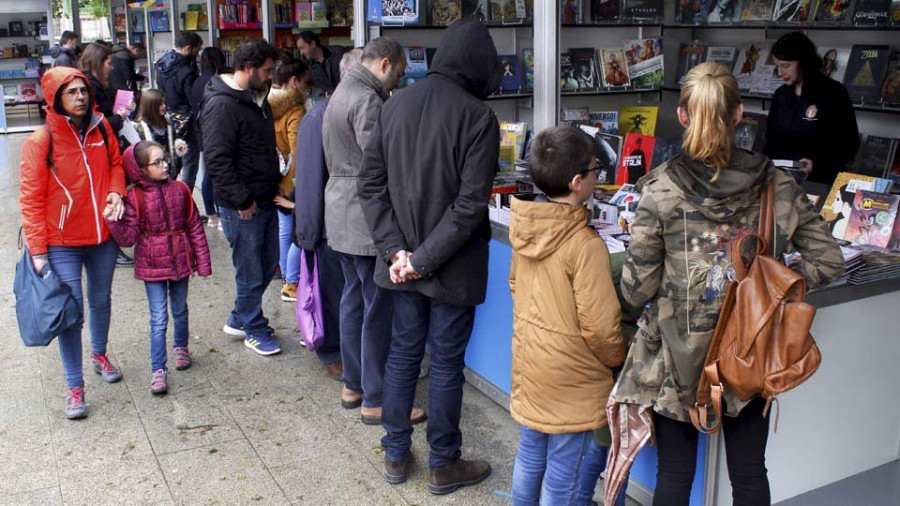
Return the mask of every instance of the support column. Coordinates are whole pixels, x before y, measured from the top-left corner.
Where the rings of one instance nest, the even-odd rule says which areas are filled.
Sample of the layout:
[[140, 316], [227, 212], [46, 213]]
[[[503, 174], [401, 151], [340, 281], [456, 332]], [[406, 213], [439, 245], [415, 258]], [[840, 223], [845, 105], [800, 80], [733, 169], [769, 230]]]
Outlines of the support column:
[[271, 44], [275, 45], [275, 28], [274, 7], [273, 0], [261, 0], [261, 8], [260, 17], [262, 24], [262, 36]]
[[[366, 8], [366, 0], [354, 0], [353, 4], [354, 14], [354, 23], [352, 29], [352, 36], [355, 47], [362, 47], [366, 45], [367, 39], [366, 21], [367, 17]], [[380, 1], [378, 0], [369, 0], [372, 1]]]
[[560, 99], [559, 90], [559, 51], [558, 47], [559, 29], [559, 2], [553, 1], [536, 1], [534, 5], [534, 60], [535, 64], [534, 73], [535, 77], [534, 90], [534, 132], [538, 132], [543, 129], [557, 124]]

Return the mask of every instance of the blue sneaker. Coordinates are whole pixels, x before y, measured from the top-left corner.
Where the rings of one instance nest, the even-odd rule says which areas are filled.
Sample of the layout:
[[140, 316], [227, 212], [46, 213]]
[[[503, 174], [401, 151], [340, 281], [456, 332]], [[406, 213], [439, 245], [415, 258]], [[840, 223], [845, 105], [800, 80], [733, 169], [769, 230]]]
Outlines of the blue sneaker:
[[277, 354], [281, 352], [281, 349], [276, 340], [270, 334], [252, 334], [247, 336], [244, 342], [245, 346], [251, 349], [260, 355], [267, 356]]

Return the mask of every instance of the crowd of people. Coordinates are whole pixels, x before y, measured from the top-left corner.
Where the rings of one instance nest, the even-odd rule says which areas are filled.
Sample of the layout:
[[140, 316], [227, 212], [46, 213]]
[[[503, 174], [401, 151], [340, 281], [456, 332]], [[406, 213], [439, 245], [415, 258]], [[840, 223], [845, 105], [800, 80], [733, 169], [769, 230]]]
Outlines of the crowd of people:
[[[132, 65], [141, 47], [126, 49], [131, 66], [113, 64], [120, 52], [101, 43], [89, 43], [74, 66], [68, 33], [61, 37], [58, 64], [41, 78], [47, 101], [47, 124], [24, 142], [20, 198], [25, 236], [37, 271], [54, 268], [83, 308], [82, 275], [86, 275], [92, 367], [110, 384], [123, 377], [106, 355], [111, 313], [111, 288], [118, 248], [134, 246], [135, 277], [145, 282], [150, 316], [151, 394], [164, 395], [168, 387], [166, 329], [172, 311], [174, 369], [190, 368], [187, 299], [190, 276], [213, 274], [203, 221], [222, 231], [230, 247], [235, 281], [234, 304], [221, 330], [263, 357], [281, 353], [280, 343], [263, 310], [263, 297], [278, 269], [282, 275], [281, 299], [296, 302], [302, 250], [316, 261], [326, 334], [317, 354], [328, 375], [341, 382], [340, 405], [359, 412], [361, 423], [384, 426], [384, 477], [391, 485], [405, 482], [412, 468], [412, 426], [427, 421], [429, 492], [443, 495], [481, 482], [493, 472], [488, 461], [462, 459], [460, 426], [466, 348], [473, 329], [476, 308], [486, 297], [490, 228], [486, 210], [498, 162], [500, 138], [497, 118], [483, 100], [499, 86], [503, 70], [492, 39], [484, 24], [466, 18], [448, 27], [425, 79], [403, 90], [395, 90], [407, 64], [401, 45], [384, 37], [347, 52], [323, 46], [314, 33], [301, 35], [303, 60], [284, 55], [263, 39], [248, 39], [234, 51], [232, 69], [217, 48], [204, 48], [195, 33], [180, 33], [174, 48], [157, 63], [157, 89], [143, 90], [132, 105], [113, 111], [114, 82], [133, 88], [140, 80]], [[714, 266], [727, 273], [731, 225], [758, 222], [760, 192], [773, 180], [776, 187], [776, 256], [790, 246], [803, 255], [795, 267], [813, 288], [842, 273], [841, 252], [793, 179], [776, 170], [766, 156], [734, 148], [731, 137], [743, 111], [735, 78], [722, 66], [706, 62], [689, 71], [681, 92], [677, 116], [685, 130], [684, 153], [637, 181], [643, 194], [632, 229], [632, 244], [618, 278], [603, 240], [589, 227], [584, 205], [597, 185], [597, 148], [591, 139], [573, 127], [552, 127], [538, 133], [531, 148], [532, 179], [542, 194], [512, 198], [510, 287], [514, 308], [511, 414], [522, 430], [511, 483], [513, 504], [592, 504], [595, 486], [605, 464], [610, 438], [605, 404], [618, 380], [613, 400], [653, 406], [660, 461], [654, 504], [687, 504], [696, 463], [697, 434], [686, 415], [722, 304], [722, 283], [709, 276]], [[769, 421], [759, 398], [746, 402], [726, 396], [725, 439], [735, 504], [769, 504], [764, 456]], [[57, 336], [68, 388], [66, 416], [74, 419], [87, 417], [82, 369], [82, 328]], [[413, 403], [427, 345], [432, 356], [427, 409]], [[633, 339], [624, 339], [622, 320], [630, 305], [644, 310]], [[710, 269], [686, 268], [700, 239], [715, 245], [702, 251]], [[199, 171], [206, 216], [201, 216], [192, 196]], [[314, 89], [327, 94], [313, 106], [308, 94]], [[122, 133], [130, 124], [139, 135], [132, 143]], [[625, 504], [624, 487], [615, 504]]]

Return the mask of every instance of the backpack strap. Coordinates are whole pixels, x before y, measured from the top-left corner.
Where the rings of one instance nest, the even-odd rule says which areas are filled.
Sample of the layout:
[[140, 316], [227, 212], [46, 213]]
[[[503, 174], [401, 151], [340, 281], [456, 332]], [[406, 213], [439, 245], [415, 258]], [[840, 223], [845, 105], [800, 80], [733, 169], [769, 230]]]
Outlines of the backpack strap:
[[48, 124], [45, 123], [44, 126], [47, 133], [48, 139], [47, 164], [54, 173], [58, 175], [58, 170], [53, 160], [53, 139], [52, 132]]

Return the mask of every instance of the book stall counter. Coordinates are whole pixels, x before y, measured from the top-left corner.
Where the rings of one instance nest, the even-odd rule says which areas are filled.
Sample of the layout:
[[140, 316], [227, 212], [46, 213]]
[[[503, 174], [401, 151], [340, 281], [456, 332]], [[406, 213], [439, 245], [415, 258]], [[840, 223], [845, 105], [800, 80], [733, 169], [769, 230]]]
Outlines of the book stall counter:
[[[773, 503], [790, 499], [815, 489], [825, 490], [834, 483], [897, 460], [900, 437], [900, 406], [884, 402], [895, 397], [894, 387], [900, 383], [900, 342], [896, 338], [892, 314], [900, 302], [900, 280], [894, 278], [857, 285], [847, 284], [832, 285], [810, 293], [806, 300], [819, 309], [812, 331], [824, 357], [819, 371], [802, 386], [779, 397], [778, 432], [770, 433], [767, 460]], [[511, 386], [512, 302], [507, 281], [512, 253], [506, 225], [492, 221], [487, 300], [477, 308], [474, 328], [466, 356], [468, 382], [508, 409]], [[731, 495], [721, 435], [708, 438], [701, 434], [691, 505], [731, 504]], [[632, 471], [628, 495], [642, 504], [650, 504], [656, 476], [656, 449], [648, 446], [639, 456]]]

